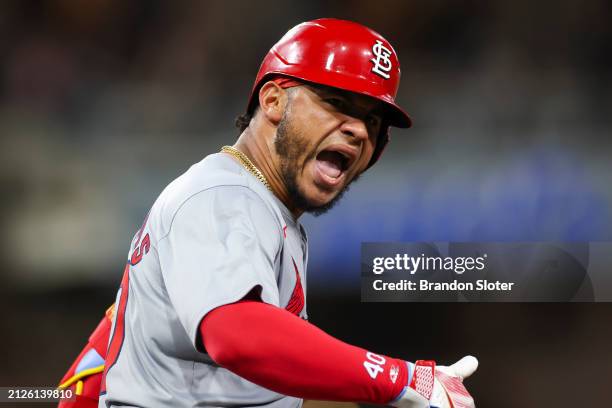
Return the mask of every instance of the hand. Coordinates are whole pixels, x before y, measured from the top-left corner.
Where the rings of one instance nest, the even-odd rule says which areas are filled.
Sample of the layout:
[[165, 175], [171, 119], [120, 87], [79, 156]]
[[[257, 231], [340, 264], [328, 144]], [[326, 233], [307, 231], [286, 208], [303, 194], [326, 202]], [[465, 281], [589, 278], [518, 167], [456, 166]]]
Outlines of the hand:
[[398, 399], [390, 405], [402, 408], [475, 408], [473, 399], [463, 385], [462, 380], [468, 377], [477, 369], [478, 361], [474, 356], [467, 356], [450, 366], [435, 366], [435, 363], [418, 361], [412, 367], [413, 371], [412, 380]]
[[463, 384], [463, 380], [475, 372], [478, 366], [478, 360], [472, 356], [467, 356], [450, 366], [436, 366], [434, 385], [430, 401], [430, 407], [449, 408], [474, 408], [475, 404], [473, 399]]

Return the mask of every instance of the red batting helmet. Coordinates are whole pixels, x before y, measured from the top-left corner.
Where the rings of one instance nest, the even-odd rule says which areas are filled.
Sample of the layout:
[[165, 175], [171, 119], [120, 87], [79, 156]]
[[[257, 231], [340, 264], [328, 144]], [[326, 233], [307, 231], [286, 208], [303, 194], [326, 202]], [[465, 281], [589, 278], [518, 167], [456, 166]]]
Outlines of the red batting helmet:
[[411, 126], [411, 119], [395, 102], [400, 78], [400, 65], [393, 47], [378, 33], [362, 25], [349, 21], [327, 18], [302, 23], [289, 30], [271, 49], [263, 60], [250, 95], [247, 112], [252, 113], [257, 105], [259, 88], [272, 77], [280, 75], [337, 88], [373, 97], [383, 102], [387, 109], [384, 121], [385, 125], [378, 138], [377, 145], [368, 167], [375, 164], [389, 140], [388, 125], [406, 128]]

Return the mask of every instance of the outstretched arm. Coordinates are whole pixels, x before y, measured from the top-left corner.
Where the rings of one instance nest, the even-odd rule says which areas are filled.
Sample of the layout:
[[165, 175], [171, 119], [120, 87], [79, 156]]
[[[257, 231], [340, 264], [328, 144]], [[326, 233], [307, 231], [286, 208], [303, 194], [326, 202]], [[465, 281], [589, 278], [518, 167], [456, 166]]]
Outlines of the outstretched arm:
[[201, 321], [200, 328], [204, 347], [215, 362], [242, 377], [264, 387], [283, 394], [308, 399], [364, 402], [379, 404], [390, 404], [399, 399], [410, 402], [410, 407], [429, 407], [431, 394], [434, 386], [434, 362], [426, 362], [413, 364], [397, 359], [372, 353], [364, 349], [347, 344], [327, 334], [313, 325], [277, 307], [256, 301], [244, 301], [216, 308]]

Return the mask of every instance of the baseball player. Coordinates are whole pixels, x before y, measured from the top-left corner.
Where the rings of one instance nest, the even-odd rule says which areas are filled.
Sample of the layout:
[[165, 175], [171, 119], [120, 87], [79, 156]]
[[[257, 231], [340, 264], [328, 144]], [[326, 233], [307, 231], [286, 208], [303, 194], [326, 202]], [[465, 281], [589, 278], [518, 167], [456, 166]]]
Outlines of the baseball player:
[[301, 407], [303, 399], [363, 402], [400, 407], [474, 407], [474, 403], [461, 381], [475, 370], [478, 362], [469, 355], [451, 367], [438, 366], [432, 361], [407, 362], [341, 342], [307, 322], [306, 294], [307, 234], [298, 219], [305, 212], [319, 214], [331, 208], [348, 185], [377, 161], [389, 139], [388, 126], [410, 127], [410, 118], [394, 101], [399, 84], [400, 66], [394, 49], [381, 35], [357, 23], [334, 19], [320, 19], [294, 26], [266, 55], [255, 80], [245, 114], [236, 121], [241, 133], [235, 144], [203, 159], [174, 181], [159, 196], [133, 240], [116, 300], [59, 386], [74, 389], [78, 400], [60, 406], [98, 407]]

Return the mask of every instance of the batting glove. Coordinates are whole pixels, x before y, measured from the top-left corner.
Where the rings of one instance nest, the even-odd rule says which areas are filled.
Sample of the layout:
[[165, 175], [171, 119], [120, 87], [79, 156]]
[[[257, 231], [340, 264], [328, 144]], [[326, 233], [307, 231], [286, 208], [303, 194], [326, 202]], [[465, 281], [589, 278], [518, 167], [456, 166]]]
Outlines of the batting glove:
[[474, 400], [463, 385], [463, 379], [468, 377], [477, 369], [478, 361], [474, 356], [467, 356], [450, 366], [436, 366], [434, 361], [418, 361], [414, 364], [409, 363], [409, 377], [408, 384], [398, 398], [389, 405], [401, 408], [475, 408]]

